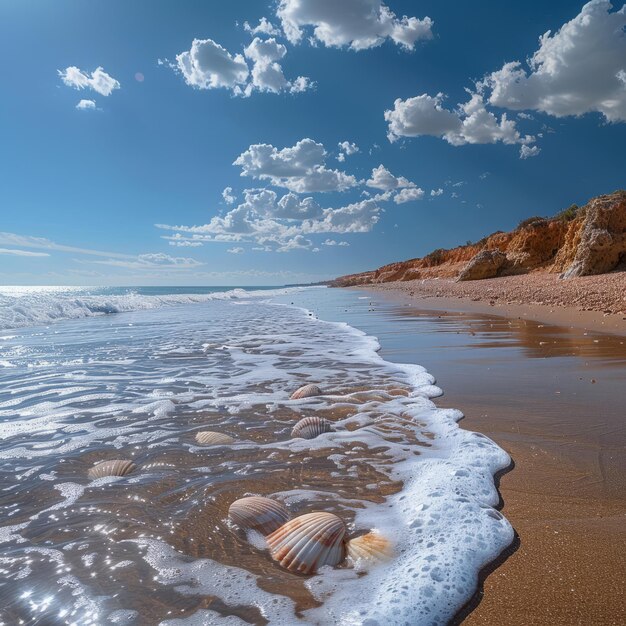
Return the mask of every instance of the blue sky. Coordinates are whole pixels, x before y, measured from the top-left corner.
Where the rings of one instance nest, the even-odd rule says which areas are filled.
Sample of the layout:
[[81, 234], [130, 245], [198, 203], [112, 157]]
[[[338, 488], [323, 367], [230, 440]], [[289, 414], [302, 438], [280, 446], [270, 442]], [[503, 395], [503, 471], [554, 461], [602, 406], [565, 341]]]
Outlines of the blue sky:
[[161, 284], [252, 285], [314, 281], [363, 270], [480, 238], [497, 229], [507, 230], [529, 215], [550, 215], [567, 206], [625, 186], [626, 163], [626, 7], [603, 0], [588, 2], [405, 2], [398, 0], [297, 0], [235, 2], [113, 1], [108, 2], [4, 0], [0, 5], [0, 74], [3, 78], [0, 121], [0, 284]]

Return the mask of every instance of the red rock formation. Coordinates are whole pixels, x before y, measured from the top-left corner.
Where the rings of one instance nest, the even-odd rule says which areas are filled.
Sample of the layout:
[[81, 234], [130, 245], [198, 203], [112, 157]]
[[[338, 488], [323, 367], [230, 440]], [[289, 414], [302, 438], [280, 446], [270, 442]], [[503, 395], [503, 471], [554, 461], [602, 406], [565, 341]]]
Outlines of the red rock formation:
[[538, 271], [563, 273], [564, 277], [609, 272], [626, 261], [626, 191], [618, 191], [611, 194], [595, 198], [582, 208], [573, 206], [552, 218], [531, 218], [510, 232], [495, 232], [477, 243], [458, 247], [448, 250], [438, 249], [423, 257], [390, 264], [372, 271], [340, 277], [331, 282], [331, 286], [349, 286], [437, 277], [449, 278], [473, 275], [474, 279]]

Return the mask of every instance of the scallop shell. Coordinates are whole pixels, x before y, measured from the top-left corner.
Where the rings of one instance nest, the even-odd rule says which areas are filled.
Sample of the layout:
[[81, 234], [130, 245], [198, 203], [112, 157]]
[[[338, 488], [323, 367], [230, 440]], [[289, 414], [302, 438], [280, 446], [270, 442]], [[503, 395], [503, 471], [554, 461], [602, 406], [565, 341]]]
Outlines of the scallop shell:
[[334, 431], [332, 424], [329, 420], [315, 416], [310, 416], [302, 419], [294, 426], [291, 433], [292, 437], [297, 437], [307, 439], [312, 439], [324, 433], [330, 432]]
[[137, 466], [132, 461], [124, 460], [110, 460], [97, 462], [93, 467], [88, 470], [88, 475], [90, 479], [95, 479], [110, 476], [124, 476], [135, 470]]
[[199, 431], [195, 437], [197, 442], [201, 444], [208, 445], [224, 445], [233, 443], [235, 440], [234, 438], [226, 434], [212, 431]]
[[281, 503], [265, 497], [255, 496], [250, 496], [239, 499], [233, 502], [229, 508], [229, 516], [232, 521], [240, 527], [246, 529], [252, 529], [257, 531], [264, 535], [268, 535], [282, 526], [289, 518], [289, 514], [285, 506]]
[[308, 384], [301, 387], [291, 394], [290, 399], [298, 399], [322, 395], [322, 390], [316, 385], [312, 384]]
[[347, 541], [346, 548], [348, 557], [355, 561], [361, 560], [372, 561], [384, 561], [389, 559], [394, 555], [390, 541], [377, 533], [371, 532]]
[[315, 573], [319, 567], [326, 565], [335, 566], [345, 558], [345, 549], [344, 540], [346, 528], [342, 519], [333, 514], [325, 512], [316, 512], [303, 515], [289, 521], [268, 536], [266, 540], [273, 558], [290, 571], [306, 574]]

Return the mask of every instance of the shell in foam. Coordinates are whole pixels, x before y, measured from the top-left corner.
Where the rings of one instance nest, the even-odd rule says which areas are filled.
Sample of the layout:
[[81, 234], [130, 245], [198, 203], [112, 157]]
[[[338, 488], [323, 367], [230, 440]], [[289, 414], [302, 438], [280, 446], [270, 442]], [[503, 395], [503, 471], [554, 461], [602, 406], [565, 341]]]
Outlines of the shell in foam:
[[197, 442], [204, 445], [227, 445], [232, 443], [236, 440], [229, 435], [222, 433], [211, 431], [199, 431], [195, 437]]
[[258, 531], [265, 536], [281, 527], [285, 523], [289, 520], [289, 512], [283, 504], [269, 498], [258, 496], [251, 496], [238, 499], [231, 504], [229, 508], [229, 517], [235, 524], [244, 529], [250, 529]]
[[385, 561], [393, 558], [393, 551], [391, 542], [381, 535], [374, 532], [369, 533], [350, 539], [346, 544], [347, 555], [353, 562], [366, 561]]
[[291, 432], [292, 437], [295, 437], [307, 439], [312, 439], [324, 433], [333, 432], [334, 430], [332, 424], [329, 420], [315, 416], [310, 416], [302, 419], [296, 423]]
[[322, 391], [317, 385], [311, 384], [307, 384], [294, 391], [290, 397], [290, 399], [300, 399], [304, 398], [317, 396], [322, 395]]
[[289, 521], [268, 536], [266, 540], [273, 558], [289, 571], [305, 574], [315, 573], [319, 568], [326, 565], [334, 566], [340, 563], [345, 557], [345, 541], [346, 528], [342, 519], [335, 515], [327, 512], [315, 512], [299, 516]]
[[128, 460], [110, 460], [97, 462], [88, 472], [89, 479], [96, 479], [109, 476], [124, 476], [130, 473], [136, 469], [136, 464]]

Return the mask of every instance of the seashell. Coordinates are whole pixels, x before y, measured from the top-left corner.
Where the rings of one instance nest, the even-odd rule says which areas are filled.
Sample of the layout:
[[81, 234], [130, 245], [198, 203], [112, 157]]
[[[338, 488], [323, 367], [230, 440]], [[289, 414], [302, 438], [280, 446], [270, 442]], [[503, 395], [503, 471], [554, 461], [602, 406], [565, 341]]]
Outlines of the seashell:
[[344, 537], [347, 530], [342, 519], [333, 514], [325, 512], [316, 512], [300, 516], [287, 522], [266, 538], [272, 557], [284, 567], [291, 571], [306, 574], [315, 573], [317, 569], [325, 565], [335, 566], [343, 560], [345, 555]]
[[315, 416], [310, 416], [302, 419], [296, 423], [291, 432], [292, 437], [297, 437], [307, 439], [312, 439], [324, 433], [330, 432], [334, 431], [332, 424], [329, 420]]
[[107, 461], [102, 461], [95, 463], [93, 467], [88, 470], [88, 477], [91, 479], [95, 479], [110, 476], [124, 476], [135, 470], [137, 466], [132, 461], [124, 460], [111, 460]]
[[285, 506], [281, 503], [265, 497], [255, 496], [241, 498], [235, 501], [230, 505], [228, 514], [231, 520], [241, 528], [256, 530], [265, 536], [280, 528], [283, 524], [289, 520], [289, 514]]
[[322, 395], [322, 390], [316, 385], [312, 384], [308, 384], [301, 387], [291, 394], [290, 399], [298, 399]]
[[346, 543], [347, 556], [354, 561], [364, 560], [367, 561], [382, 561], [389, 560], [394, 555], [390, 541], [377, 533], [372, 532], [356, 537], [350, 540]]
[[226, 434], [212, 431], [202, 431], [197, 433], [195, 437], [197, 442], [201, 444], [208, 445], [225, 445], [233, 443], [235, 440], [234, 438]]

